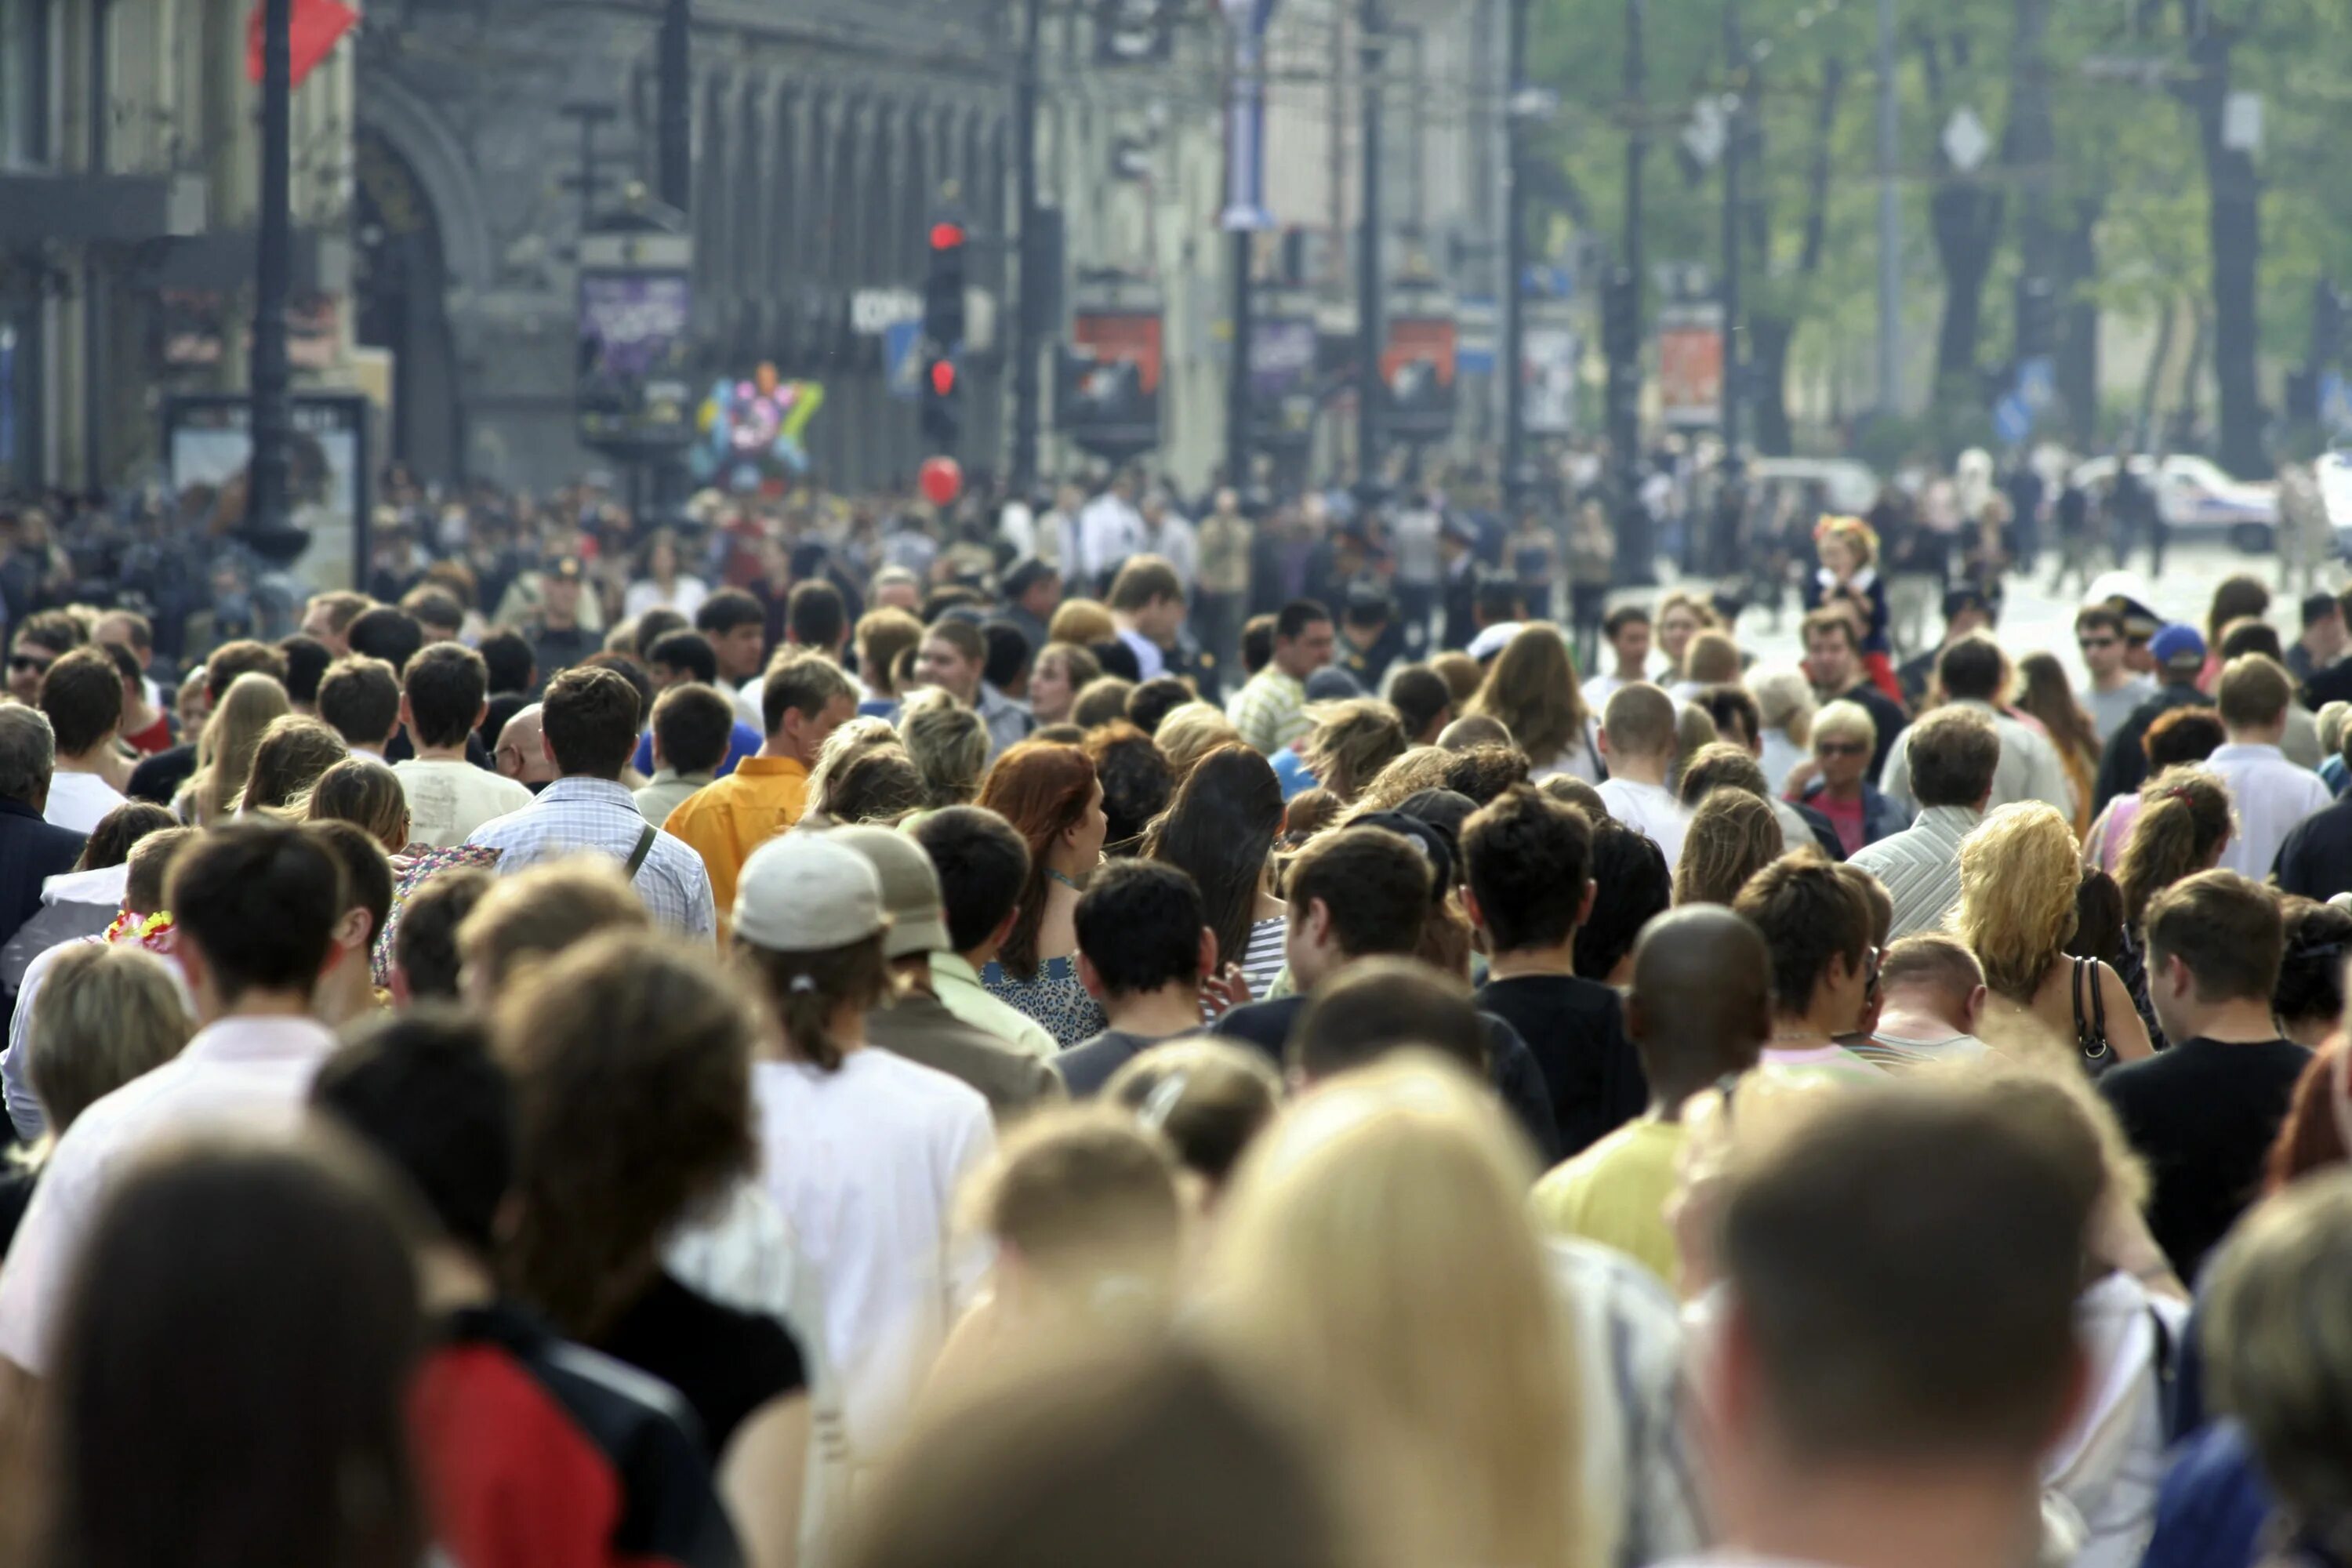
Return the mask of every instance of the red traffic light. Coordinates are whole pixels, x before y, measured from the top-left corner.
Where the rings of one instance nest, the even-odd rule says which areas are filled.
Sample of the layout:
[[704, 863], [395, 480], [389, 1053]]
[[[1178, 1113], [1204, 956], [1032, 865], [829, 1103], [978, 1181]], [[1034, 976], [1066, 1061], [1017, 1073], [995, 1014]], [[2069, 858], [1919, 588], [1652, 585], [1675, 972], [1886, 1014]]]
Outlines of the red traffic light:
[[930, 365], [929, 373], [930, 384], [934, 392], [942, 398], [954, 393], [957, 380], [956, 367], [952, 361], [942, 359]]
[[964, 242], [965, 234], [961, 225], [943, 220], [933, 224], [929, 235], [930, 247], [934, 251], [960, 248]]

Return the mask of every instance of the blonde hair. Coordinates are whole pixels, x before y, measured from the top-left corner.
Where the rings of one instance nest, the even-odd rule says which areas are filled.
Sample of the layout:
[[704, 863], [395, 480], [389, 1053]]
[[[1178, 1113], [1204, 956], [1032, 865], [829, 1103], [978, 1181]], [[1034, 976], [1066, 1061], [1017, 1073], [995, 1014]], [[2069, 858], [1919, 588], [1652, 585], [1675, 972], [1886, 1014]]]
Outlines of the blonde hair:
[[1746, 687], [1759, 704], [1760, 728], [1782, 730], [1793, 743], [1809, 747], [1816, 701], [1807, 679], [1801, 670], [1784, 669], [1750, 675]]
[[1857, 569], [1872, 565], [1877, 558], [1878, 542], [1875, 531], [1863, 520], [1851, 516], [1829, 516], [1821, 520], [1815, 530], [1816, 545], [1836, 539], [1844, 542], [1855, 553]]
[[2075, 928], [2080, 861], [2076, 840], [2063, 814], [2044, 802], [2021, 802], [1994, 811], [1962, 840], [1959, 849], [1960, 897], [1948, 928], [1979, 956], [1990, 992], [2028, 1005]]
[[1784, 837], [1776, 814], [1762, 798], [1739, 789], [1719, 786], [1700, 802], [1689, 823], [1682, 853], [1674, 873], [1673, 901], [1676, 907], [1695, 902], [1728, 905], [1749, 879], [1781, 855]]
[[1525, 626], [1507, 641], [1464, 711], [1467, 715], [1490, 717], [1504, 724], [1518, 745], [1541, 764], [1584, 742], [1589, 717], [1572, 654], [1557, 626], [1540, 621]]
[[1811, 719], [1810, 743], [1816, 744], [1823, 738], [1839, 735], [1860, 739], [1874, 748], [1877, 739], [1876, 724], [1868, 710], [1857, 702], [1841, 700], [1821, 709]]
[[1386, 767], [1403, 754], [1408, 747], [1401, 721], [1392, 707], [1375, 700], [1355, 698], [1318, 710], [1316, 726], [1299, 748], [1303, 762], [1320, 785], [1345, 801], [1350, 801]]
[[910, 695], [900, 712], [899, 733], [922, 779], [928, 806], [934, 808], [967, 804], [976, 796], [988, 757], [990, 737], [984, 722], [975, 711], [960, 704], [945, 690], [930, 689]]
[[1486, 1088], [1435, 1056], [1413, 1049], [1344, 1076], [1287, 1110], [1244, 1157], [1229, 1192], [1210, 1266], [1212, 1296], [1224, 1310], [1214, 1326], [1247, 1376], [1295, 1397], [1313, 1428], [1327, 1434], [1341, 1493], [1397, 1545], [1399, 1561], [1510, 1564], [1514, 1568], [1578, 1568], [1599, 1560], [1580, 1489], [1579, 1371], [1559, 1300], [1523, 1205], [1534, 1168], [1525, 1144]]
[[1074, 598], [1065, 600], [1056, 609], [1048, 625], [1048, 642], [1068, 644], [1085, 647], [1108, 640], [1116, 635], [1115, 624], [1107, 606], [1096, 600]]
[[499, 994], [524, 968], [608, 930], [643, 929], [651, 924], [645, 905], [615, 860], [592, 853], [535, 865], [500, 879], [482, 895], [456, 933], [467, 994], [485, 1001]]
[[2137, 929], [2156, 895], [2183, 879], [2210, 868], [2232, 830], [2232, 803], [2228, 788], [2219, 776], [2198, 767], [2178, 766], [2167, 770], [2141, 788], [2139, 807], [2116, 863], [2116, 879], [2123, 899], [2125, 924]]
[[1403, 800], [1424, 790], [1445, 787], [1446, 772], [1457, 754], [1434, 745], [1412, 747], [1382, 767], [1344, 808], [1343, 821], [1398, 806]]
[[1696, 634], [1685, 651], [1685, 679], [1703, 685], [1730, 684], [1738, 680], [1741, 672], [1740, 651], [1737, 643], [1727, 632], [1710, 626]]
[[289, 714], [270, 721], [254, 752], [252, 765], [236, 805], [239, 813], [259, 810], [301, 815], [298, 805], [328, 769], [349, 755], [349, 746], [341, 734], [321, 721], [299, 714]]
[[193, 1034], [193, 1025], [180, 992], [163, 961], [139, 946], [75, 942], [58, 953], [34, 999], [26, 1041], [28, 1078], [43, 1110], [50, 1139], [61, 1134], [95, 1100], [177, 1055]]
[[1240, 733], [1222, 711], [1205, 701], [1195, 700], [1178, 706], [1164, 716], [1153, 738], [1171, 765], [1176, 784], [1180, 784], [1202, 759], [1223, 745], [1240, 742]]
[[1006, 1135], [990, 1162], [972, 1176], [962, 1198], [972, 1228], [1016, 1252], [1026, 1272], [1066, 1306], [1092, 1315], [1108, 1310], [1163, 1316], [1175, 1296], [1183, 1228], [1177, 1163], [1165, 1139], [1112, 1104], [1058, 1107], [1032, 1115]]
[[886, 748], [904, 749], [901, 737], [887, 720], [868, 715], [851, 718], [835, 730], [822, 744], [806, 785], [806, 813], [821, 815], [830, 812], [831, 794], [852, 763], [871, 752]]
[[200, 826], [210, 826], [229, 816], [250, 774], [255, 753], [270, 724], [293, 711], [282, 683], [265, 672], [250, 671], [237, 677], [215, 708], [199, 741], [196, 774], [191, 788], [191, 817]]

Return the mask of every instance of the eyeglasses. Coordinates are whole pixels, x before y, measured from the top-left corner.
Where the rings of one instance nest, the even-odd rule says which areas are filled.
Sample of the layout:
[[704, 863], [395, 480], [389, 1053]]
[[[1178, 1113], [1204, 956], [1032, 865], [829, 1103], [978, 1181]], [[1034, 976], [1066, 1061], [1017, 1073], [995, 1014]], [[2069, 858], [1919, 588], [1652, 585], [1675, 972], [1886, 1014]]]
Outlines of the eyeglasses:
[[1851, 756], [1866, 755], [1871, 749], [1868, 743], [1860, 742], [1843, 742], [1824, 740], [1816, 743], [1816, 752], [1821, 755]]
[[53, 661], [20, 653], [10, 657], [9, 667], [12, 671], [29, 671], [45, 674]]
[[2087, 637], [2078, 638], [2078, 647], [2084, 652], [2097, 651], [2115, 647], [2117, 639], [2112, 637]]

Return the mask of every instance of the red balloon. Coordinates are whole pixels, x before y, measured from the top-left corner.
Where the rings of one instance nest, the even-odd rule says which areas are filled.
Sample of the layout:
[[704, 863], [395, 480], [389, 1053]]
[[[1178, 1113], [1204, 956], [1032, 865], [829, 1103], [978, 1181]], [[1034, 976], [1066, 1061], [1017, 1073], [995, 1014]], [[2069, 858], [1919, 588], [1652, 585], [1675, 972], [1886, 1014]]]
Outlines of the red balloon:
[[939, 456], [925, 459], [919, 471], [919, 485], [923, 495], [934, 505], [943, 507], [954, 501], [962, 492], [963, 478], [959, 463], [951, 458]]

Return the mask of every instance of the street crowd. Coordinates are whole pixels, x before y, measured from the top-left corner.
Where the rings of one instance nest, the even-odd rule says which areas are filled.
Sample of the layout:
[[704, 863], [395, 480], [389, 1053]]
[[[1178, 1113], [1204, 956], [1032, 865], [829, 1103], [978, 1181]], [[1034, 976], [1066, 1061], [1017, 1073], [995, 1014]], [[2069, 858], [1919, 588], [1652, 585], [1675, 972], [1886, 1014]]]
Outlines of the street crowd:
[[[2165, 622], [2129, 572], [2080, 570], [2079, 666], [2001, 636], [2002, 587], [2063, 495], [1921, 531], [1917, 496], [1845, 517], [1779, 495], [1770, 566], [1708, 562], [1722, 535], [1670, 537], [1696, 570], [1667, 592], [1610, 587], [1619, 528], [1593, 494], [1511, 519], [1465, 489], [1183, 507], [1135, 479], [941, 507], [706, 493], [647, 528], [597, 481], [551, 497], [434, 495], [394, 474], [357, 589], [262, 593], [230, 545], [168, 600], [133, 585], [52, 510], [0, 516], [8, 658], [0, 720], [0, 1074], [13, 1148], [0, 1172], [0, 1568], [1010, 1567], [1014, 1564], [2234, 1568], [2352, 1561], [2352, 1057], [2342, 1027], [2352, 930], [2352, 595], [2223, 581], [2203, 625]], [[1802, 661], [1759, 661], [1739, 625], [1802, 599]]]

